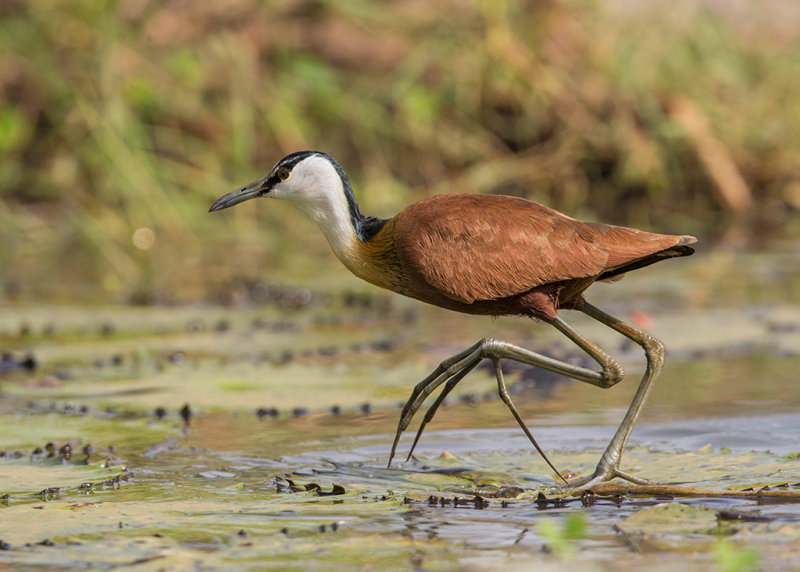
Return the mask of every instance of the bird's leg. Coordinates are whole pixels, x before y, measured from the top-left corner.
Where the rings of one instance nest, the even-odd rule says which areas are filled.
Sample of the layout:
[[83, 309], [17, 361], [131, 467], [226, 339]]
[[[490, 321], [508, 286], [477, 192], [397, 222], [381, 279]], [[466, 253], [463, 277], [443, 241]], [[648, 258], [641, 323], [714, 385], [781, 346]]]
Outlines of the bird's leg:
[[[495, 360], [510, 359], [538, 367], [602, 387], [609, 387], [622, 379], [623, 373], [622, 368], [606, 354], [568, 326], [560, 318], [556, 318], [556, 325], [603, 366], [603, 372], [597, 372], [545, 356], [495, 339], [485, 338], [467, 349], [441, 362], [432, 373], [416, 385], [411, 395], [403, 407], [389, 458], [389, 466], [394, 456], [400, 437], [426, 398], [443, 383], [449, 381], [443, 392], [449, 393], [458, 382], [484, 358]], [[441, 402], [437, 400], [427, 414], [423, 426], [433, 417]]]
[[551, 462], [545, 453], [540, 447], [516, 409], [508, 393], [504, 380], [501, 366], [499, 359], [494, 359], [493, 362], [494, 363], [499, 395], [510, 411], [529, 440], [537, 451], [553, 471], [565, 484], [569, 484]]
[[643, 484], [645, 481], [622, 472], [618, 468], [623, 450], [656, 379], [664, 365], [665, 349], [661, 341], [613, 317], [585, 301], [581, 310], [589, 316], [610, 327], [635, 342], [644, 349], [647, 362], [646, 370], [629, 407], [615, 434], [604, 453], [593, 475], [573, 481], [571, 485], [587, 488], [616, 477], [622, 478], [637, 484]]
[[[442, 391], [428, 410], [416, 434], [406, 460], [410, 458], [426, 426], [433, 418], [440, 405], [452, 389], [480, 362], [476, 361], [460, 370], [448, 380]], [[533, 437], [512, 402], [507, 390], [499, 360], [494, 360], [495, 370], [499, 395], [510, 410], [531, 443], [554, 472], [563, 480], [563, 478]]]
[[[508, 343], [490, 338], [485, 338], [469, 348], [445, 360], [427, 377], [416, 386], [403, 408], [391, 452], [389, 465], [394, 456], [400, 437], [426, 398], [443, 383], [448, 382], [443, 391], [445, 395], [485, 357], [493, 360], [508, 359], [534, 366], [603, 388], [608, 388], [620, 382], [624, 376], [624, 371], [620, 364], [598, 346], [556, 316], [551, 324], [586, 352], [602, 367], [600, 372], [554, 359]], [[642, 484], [643, 480], [623, 472], [618, 468], [622, 452], [656, 376], [662, 368], [664, 359], [664, 348], [661, 342], [584, 302], [581, 310], [589, 316], [609, 326], [643, 347], [647, 357], [647, 368], [632, 402], [620, 426], [601, 459], [593, 475], [573, 481], [569, 485], [586, 488], [617, 477]], [[421, 429], [430, 421], [444, 398], [441, 394], [427, 413]], [[525, 426], [515, 409], [504, 397], [504, 402], [508, 405], [520, 425]], [[536, 445], [531, 435], [527, 432], [530, 440]], [[415, 445], [421, 434], [420, 430], [415, 441]], [[498, 377], [499, 388], [502, 380]]]

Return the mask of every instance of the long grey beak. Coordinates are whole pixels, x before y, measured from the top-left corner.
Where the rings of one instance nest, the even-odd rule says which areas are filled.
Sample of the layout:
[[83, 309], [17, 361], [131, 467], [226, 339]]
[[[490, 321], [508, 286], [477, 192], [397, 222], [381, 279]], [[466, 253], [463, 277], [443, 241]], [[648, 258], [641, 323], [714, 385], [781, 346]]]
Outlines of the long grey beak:
[[209, 212], [217, 211], [227, 208], [256, 197], [262, 196], [268, 189], [266, 188], [267, 178], [265, 177], [247, 185], [237, 190], [223, 196], [216, 200], [210, 208]]

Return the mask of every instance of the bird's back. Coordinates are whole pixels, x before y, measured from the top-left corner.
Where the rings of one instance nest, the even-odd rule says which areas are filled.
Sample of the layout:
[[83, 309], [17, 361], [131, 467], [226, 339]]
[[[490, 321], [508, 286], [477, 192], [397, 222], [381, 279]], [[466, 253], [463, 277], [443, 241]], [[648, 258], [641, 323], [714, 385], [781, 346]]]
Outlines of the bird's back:
[[[547, 285], [580, 284], [577, 294], [598, 279], [610, 278], [623, 272], [669, 257], [690, 254], [692, 250], [685, 245], [695, 241], [692, 237], [655, 234], [618, 226], [581, 222], [542, 205], [514, 196], [447, 194], [431, 197], [410, 205], [393, 219], [393, 231], [398, 260], [406, 273], [406, 294], [445, 307], [471, 305], [517, 297], [533, 290], [546, 290]], [[666, 253], [659, 258], [648, 260], [658, 253]], [[554, 312], [560, 300], [554, 300]]]

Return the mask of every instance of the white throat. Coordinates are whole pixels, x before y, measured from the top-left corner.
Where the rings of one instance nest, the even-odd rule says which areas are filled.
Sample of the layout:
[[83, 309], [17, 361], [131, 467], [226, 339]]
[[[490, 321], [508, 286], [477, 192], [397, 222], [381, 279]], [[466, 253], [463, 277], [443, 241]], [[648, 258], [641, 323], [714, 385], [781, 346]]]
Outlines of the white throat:
[[332, 164], [322, 156], [310, 156], [295, 166], [289, 179], [274, 189], [274, 197], [289, 201], [306, 213], [317, 225], [323, 233], [338, 258], [349, 267], [349, 262], [354, 255], [359, 240], [352, 223], [350, 211], [341, 177]]

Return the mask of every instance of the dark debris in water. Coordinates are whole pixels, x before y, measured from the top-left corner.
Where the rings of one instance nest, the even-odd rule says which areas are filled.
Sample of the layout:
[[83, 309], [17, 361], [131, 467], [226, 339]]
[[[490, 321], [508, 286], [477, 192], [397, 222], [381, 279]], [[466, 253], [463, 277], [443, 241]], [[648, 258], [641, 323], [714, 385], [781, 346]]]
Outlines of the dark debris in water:
[[174, 365], [183, 364], [186, 360], [186, 354], [181, 351], [174, 351], [169, 355], [168, 360], [171, 364], [176, 364]]
[[[66, 415], [86, 415], [91, 414], [99, 418], [138, 419], [143, 419], [151, 416], [160, 421], [165, 420], [169, 415], [169, 408], [162, 406], [155, 407], [150, 414], [145, 411], [118, 408], [114, 406], [108, 406], [101, 410], [92, 409], [89, 405], [67, 402], [62, 404], [52, 403], [42, 403], [31, 401], [25, 405], [30, 413], [62, 413]], [[194, 414], [188, 403], [176, 411], [187, 426]]]
[[[598, 502], [610, 503], [618, 507], [628, 498], [621, 494], [605, 495], [598, 495], [591, 491], [585, 491], [573, 497], [564, 497], [558, 496], [548, 497], [540, 491], [532, 504], [537, 508], [541, 510], [566, 507], [571, 504], [579, 502], [584, 506], [590, 506]], [[455, 496], [451, 497], [431, 495], [424, 501], [428, 506], [482, 508], [492, 506], [490, 500], [479, 494], [473, 493], [472, 497], [463, 497]], [[520, 504], [506, 498], [501, 498], [499, 504], [501, 509]], [[402, 504], [410, 505], [419, 502], [409, 497], [404, 497]], [[519, 489], [520, 493], [524, 491]]]
[[[599, 493], [592, 490], [586, 490], [574, 493], [570, 496], [553, 496], [549, 497], [540, 491], [533, 501], [513, 500], [506, 498], [499, 499], [499, 503], [493, 505], [492, 501], [477, 493], [471, 493], [471, 497], [462, 497], [457, 495], [449, 496], [431, 494], [424, 500], [418, 500], [412, 497], [404, 496], [401, 505], [413, 505], [421, 503], [431, 507], [475, 508], [482, 509], [497, 506], [502, 509], [528, 503], [540, 510], [548, 510], [565, 508], [578, 503], [585, 508], [599, 504], [609, 505], [619, 508], [625, 503], [634, 503], [638, 505], [657, 504], [673, 498], [663, 495], [656, 497], [645, 497], [617, 492], [606, 494]], [[719, 520], [735, 520], [755, 522], [776, 520], [771, 517], [762, 516], [757, 511], [750, 512], [730, 510], [720, 510], [717, 515]]]
[[[475, 493], [470, 497], [464, 497], [454, 496], [450, 498], [443, 496], [430, 495], [426, 502], [429, 507], [448, 507], [461, 508], [484, 509], [490, 506], [492, 502]], [[413, 504], [413, 501], [405, 497], [402, 504]]]
[[[80, 466], [89, 464], [92, 456], [95, 452], [94, 447], [88, 443], [80, 446], [80, 456], [76, 452], [80, 443], [76, 441], [68, 441], [59, 445], [53, 441], [49, 441], [43, 446], [35, 447], [27, 454], [20, 450], [0, 450], [0, 460], [4, 459], [16, 461], [27, 457], [29, 462], [44, 466], [53, 466], [67, 464]], [[101, 452], [101, 456], [106, 458], [102, 465], [106, 468], [122, 465], [123, 461], [115, 456], [113, 446], [109, 446], [106, 451]], [[118, 485], [120, 481], [130, 479], [130, 473], [125, 476], [117, 475], [113, 484]]]
[[60, 487], [48, 487], [39, 492], [38, 496], [42, 498], [42, 500], [55, 500], [59, 495], [60, 491]]
[[258, 419], [262, 419], [266, 417], [277, 417], [279, 414], [279, 410], [274, 407], [268, 408], [262, 407], [257, 408], [255, 413]]
[[[270, 407], [262, 406], [255, 409], [255, 416], [260, 420], [267, 418], [278, 418], [280, 415], [280, 410], [275, 407]], [[288, 413], [295, 418], [301, 418], [309, 415], [313, 412], [309, 407], [299, 406], [291, 409]], [[374, 407], [371, 402], [364, 402], [353, 409], [361, 415], [369, 415], [373, 413]], [[341, 416], [344, 412], [342, 406], [336, 404], [329, 407], [325, 413], [335, 417]]]
[[313, 482], [305, 484], [300, 484], [287, 477], [275, 477], [274, 482], [277, 493], [283, 493], [287, 492], [292, 493], [313, 491], [319, 496], [336, 496], [346, 494], [346, 490], [341, 484], [333, 483], [331, 491], [324, 491], [318, 483]]
[[[93, 448], [88, 444], [82, 447], [82, 451], [85, 456], [85, 459], [73, 460], [73, 445], [77, 446], [78, 442], [67, 442], [57, 446], [54, 442], [50, 441], [43, 447], [37, 447], [32, 450], [30, 454], [30, 461], [34, 462], [46, 460], [48, 461], [57, 460], [61, 462], [71, 462], [79, 464], [87, 464]], [[1, 452], [0, 457], [6, 457], [19, 458], [25, 455], [19, 455], [15, 452], [9, 455], [5, 452]]]
[[8, 352], [3, 352], [0, 356], [0, 374], [23, 370], [21, 371], [32, 372], [36, 370], [38, 366], [38, 362], [34, 356], [29, 353], [22, 357], [17, 357], [13, 354]]
[[179, 413], [185, 424], [188, 428], [192, 415], [192, 410], [187, 402], [179, 411]]
[[306, 288], [295, 288], [288, 286], [268, 283], [263, 281], [247, 277], [238, 277], [231, 280], [221, 288], [213, 301], [229, 306], [270, 305], [289, 310], [295, 310], [318, 304], [324, 300], [325, 297]]

